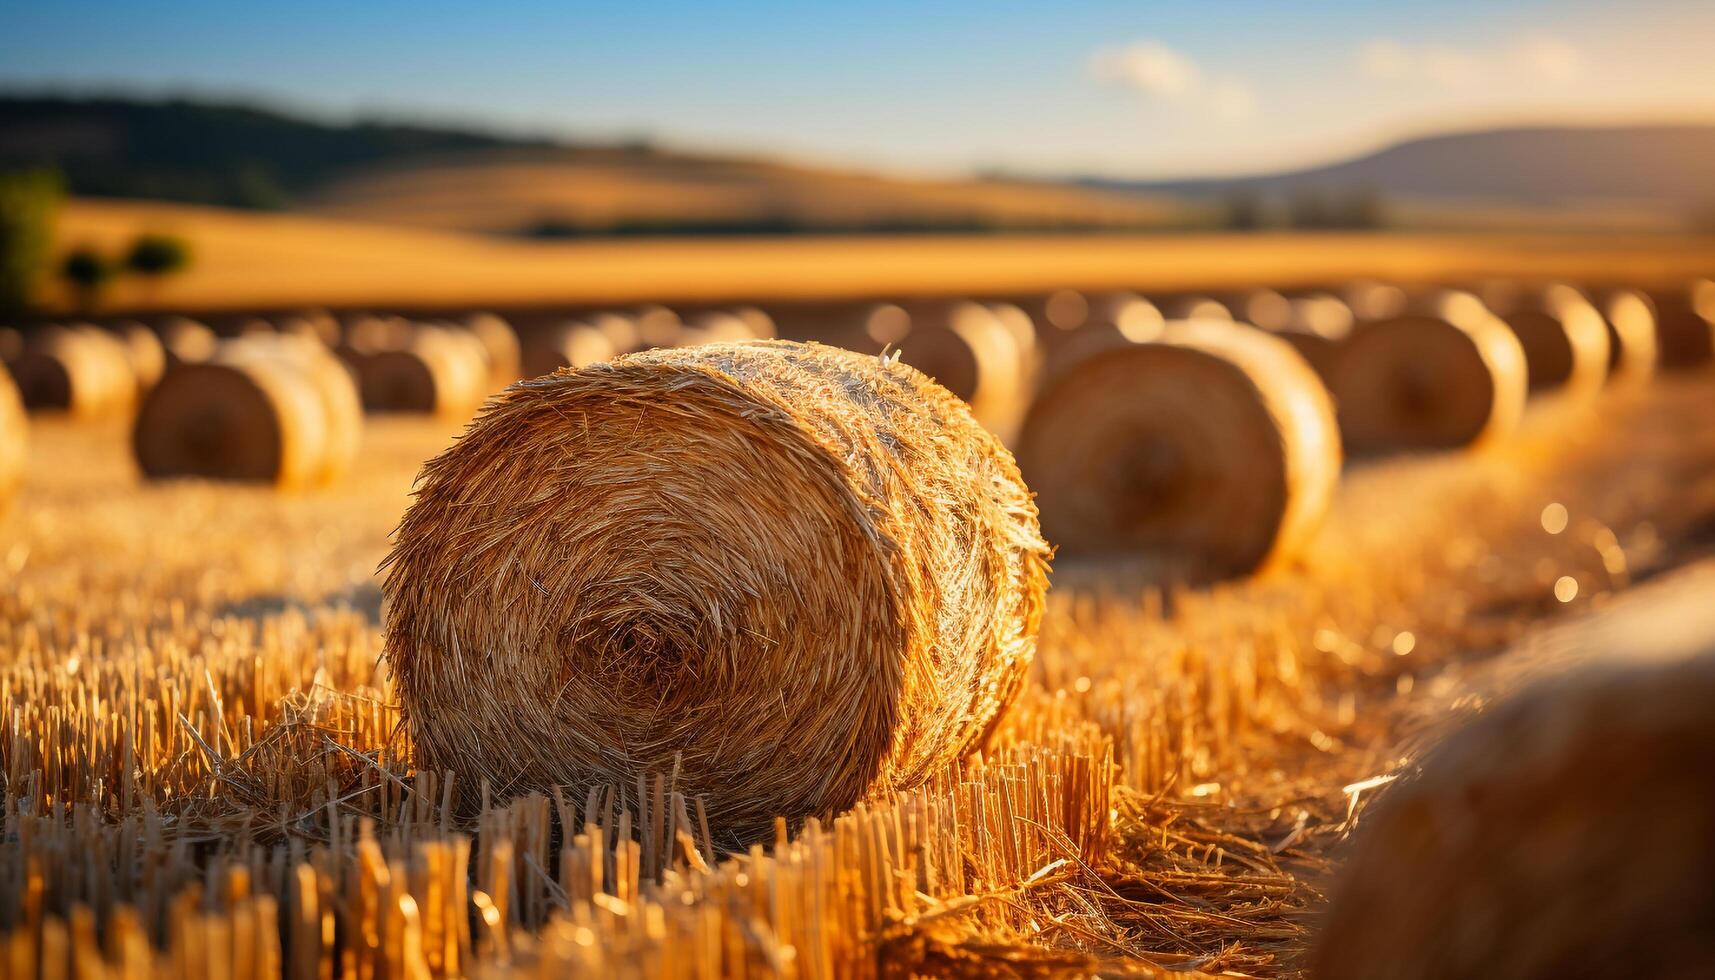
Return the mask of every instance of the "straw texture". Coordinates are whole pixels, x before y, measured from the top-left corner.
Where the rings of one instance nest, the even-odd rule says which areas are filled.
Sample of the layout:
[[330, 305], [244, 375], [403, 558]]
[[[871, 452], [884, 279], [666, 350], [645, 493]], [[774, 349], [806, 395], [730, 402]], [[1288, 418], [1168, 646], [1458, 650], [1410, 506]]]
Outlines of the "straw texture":
[[1348, 451], [1359, 453], [1462, 448], [1501, 438], [1515, 430], [1521, 419], [1528, 390], [1526, 359], [1518, 338], [1471, 294], [1455, 292], [1429, 299], [1417, 312], [1360, 324], [1341, 345], [1329, 369], [1329, 387], [1339, 408], [1341, 434]]
[[22, 401], [7, 369], [0, 365], [0, 510], [6, 506], [22, 480], [27, 461], [28, 422]]
[[943, 389], [900, 364], [819, 345], [760, 341], [643, 353], [514, 385], [495, 399], [454, 446], [426, 465], [385, 567], [388, 656], [424, 769], [453, 769], [468, 786], [485, 779], [501, 794], [548, 786], [636, 786], [646, 774], [673, 773], [686, 795], [706, 795], [715, 837], [732, 846], [767, 837], [777, 814], [792, 820], [838, 812], [863, 799], [918, 785], [982, 743], [1023, 683], [1043, 605], [1048, 557], [1029, 496], [1008, 453]]
[[1038, 499], [1048, 540], [1068, 552], [1095, 555], [1140, 554], [1160, 558], [1193, 578], [1250, 573], [1297, 550], [1319, 526], [1338, 478], [1341, 454], [1332, 408], [1318, 378], [1287, 344], [1258, 330], [1226, 321], [1168, 322], [1158, 342], [1118, 343], [1065, 370], [1045, 387], [1026, 419], [1018, 447], [1020, 467]]
[[361, 411], [355, 386], [343, 366], [310, 342], [282, 336], [229, 341], [207, 362], [175, 366], [143, 402], [133, 430], [133, 445], [140, 469], [150, 478], [193, 477], [269, 483], [289, 489], [330, 483], [348, 470], [356, 457], [361, 429]]
[[1391, 786], [1362, 823], [1358, 844], [1337, 886], [1315, 961], [1313, 974], [1326, 980], [1375, 977], [1432, 978], [1657, 977], [1707, 975], [1715, 966], [1715, 794], [1707, 770], [1715, 748], [1715, 649], [1701, 657], [1663, 667], [1601, 668], [1548, 682], [1493, 710], [1429, 754], [1419, 775]]

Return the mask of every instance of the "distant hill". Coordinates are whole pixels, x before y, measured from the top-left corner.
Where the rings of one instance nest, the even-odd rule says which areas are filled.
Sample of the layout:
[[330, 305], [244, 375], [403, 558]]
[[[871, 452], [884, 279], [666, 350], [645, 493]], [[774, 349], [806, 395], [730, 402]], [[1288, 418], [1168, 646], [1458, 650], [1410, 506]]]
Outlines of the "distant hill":
[[1317, 191], [1333, 193], [1363, 190], [1389, 198], [1440, 199], [1514, 206], [1583, 205], [1628, 205], [1658, 208], [1705, 208], [1715, 203], [1715, 125], [1511, 128], [1448, 134], [1409, 140], [1351, 160], [1294, 171], [1234, 178], [1155, 181], [1085, 180], [1084, 185], [1183, 196], [1228, 196], [1239, 193], [1278, 195]]
[[1207, 223], [1207, 215], [1144, 195], [1047, 182], [992, 180], [913, 180], [756, 160], [671, 152], [644, 145], [600, 145], [513, 138], [442, 128], [381, 123], [329, 124], [253, 107], [181, 101], [0, 97], [0, 170], [45, 165], [61, 170], [73, 195], [147, 199], [265, 209], [305, 210], [333, 217], [444, 229], [558, 239], [596, 235], [971, 232], [1006, 230], [1150, 230]]

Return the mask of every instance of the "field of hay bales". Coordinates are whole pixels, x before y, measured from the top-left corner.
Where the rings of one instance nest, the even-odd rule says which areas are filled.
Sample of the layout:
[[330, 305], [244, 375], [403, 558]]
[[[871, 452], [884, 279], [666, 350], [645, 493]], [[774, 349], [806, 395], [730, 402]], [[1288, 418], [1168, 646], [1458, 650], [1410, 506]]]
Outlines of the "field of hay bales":
[[[340, 390], [369, 409], [360, 422], [333, 410], [315, 326], [225, 324], [214, 356], [168, 368], [139, 418], [161, 418], [173, 371], [203, 370], [173, 395], [183, 428], [149, 422], [176, 469], [145, 477], [129, 388], [96, 411], [32, 413], [18, 490], [0, 520], [0, 952], [8, 976], [218, 977], [657, 976], [1343, 976], [1318, 947], [1354, 838], [1442, 735], [1536, 676], [1570, 670], [1593, 645], [1615, 660], [1680, 634], [1707, 647], [1715, 517], [1715, 377], [1706, 364], [1588, 391], [1570, 385], [1523, 400], [1525, 363], [1473, 361], [1489, 383], [1477, 433], [1432, 452], [1340, 456], [1337, 408], [1308, 362], [1253, 326], [1218, 320], [1139, 327], [1136, 309], [1088, 324], [1090, 348], [1049, 368], [1066, 332], [1030, 306], [1041, 353], [1009, 348], [1031, 378], [996, 429], [871, 337], [823, 334], [876, 348], [847, 356], [765, 339], [636, 353], [517, 382], [476, 410], [499, 362], [472, 327], [351, 315], [336, 326]], [[1058, 385], [1096, 398], [1012, 466], [1033, 392]], [[978, 343], [943, 308], [911, 307], [898, 349]], [[1097, 455], [1113, 457], [1119, 476], [1092, 466], [1072, 504], [1026, 493]], [[1409, 935], [1348, 975], [1389, 975], [1421, 961]], [[192, 397], [217, 384], [263, 393], [251, 415]], [[525, 350], [605, 322], [582, 314], [520, 335]], [[1108, 533], [1059, 537], [1063, 514], [1108, 514]], [[1045, 595], [1037, 505], [1049, 544], [1063, 544]], [[259, 453], [261, 469], [227, 472], [228, 445]], [[1223, 437], [1246, 454], [1207, 463], [1197, 450]], [[329, 464], [333, 437], [354, 425], [362, 441]], [[375, 366], [382, 357], [415, 367], [408, 387]]]

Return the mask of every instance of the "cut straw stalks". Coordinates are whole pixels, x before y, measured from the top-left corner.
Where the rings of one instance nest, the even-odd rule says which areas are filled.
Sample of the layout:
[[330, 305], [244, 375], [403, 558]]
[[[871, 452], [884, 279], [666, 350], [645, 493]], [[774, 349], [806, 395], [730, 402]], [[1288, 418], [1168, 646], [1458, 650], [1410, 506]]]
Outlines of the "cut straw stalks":
[[116, 337], [91, 325], [45, 327], [27, 338], [24, 351], [10, 364], [13, 377], [28, 411], [59, 412], [81, 420], [124, 415], [134, 407], [139, 385], [124, 344]]
[[23, 480], [28, 463], [28, 419], [22, 400], [7, 368], [0, 364], [0, 514], [4, 514], [16, 490]]
[[1657, 318], [1659, 362], [1663, 368], [1676, 369], [1706, 367], [1715, 361], [1715, 281], [1702, 280], [1680, 288], [1659, 290], [1649, 294]]
[[630, 785], [640, 772], [669, 771], [682, 759], [688, 794], [708, 796], [716, 839], [741, 846], [768, 836], [778, 815], [797, 823], [920, 783], [981, 744], [1017, 692], [1033, 650], [1048, 565], [1032, 505], [1011, 458], [952, 395], [909, 367], [821, 345], [763, 341], [648, 352], [515, 385], [498, 397], [452, 448], [427, 464], [387, 562], [388, 652], [423, 765], [510, 792], [556, 785]]
[[1314, 962], [1318, 978], [1402, 977], [1672, 976], [1699, 973], [1715, 960], [1711, 915], [1715, 908], [1715, 790], [1708, 778], [1709, 759], [1715, 752], [1715, 721], [1707, 708], [1715, 693], [1715, 648], [1698, 657], [1664, 665], [1635, 660], [1606, 664], [1549, 680], [1487, 713], [1431, 752], [1418, 771], [1389, 786], [1364, 818], [1357, 846], [1340, 878]]
[[272, 484], [288, 490], [327, 485], [342, 476], [354, 462], [361, 436], [362, 412], [355, 385], [347, 369], [318, 342], [280, 335], [226, 341], [208, 361], [175, 366], [143, 402], [134, 425], [133, 446], [140, 469], [148, 478], [195, 477]]
[[1341, 451], [1331, 406], [1319, 380], [1290, 345], [1264, 333], [1226, 321], [1169, 322], [1158, 340], [1138, 344], [1121, 339], [1052, 378], [1032, 407], [1019, 441], [1019, 462], [1042, 510], [1045, 535], [1066, 553], [1101, 557], [1143, 556], [1196, 579], [1246, 574], [1293, 555], [1318, 528], [1338, 479]]
[[1526, 357], [1518, 338], [1470, 293], [1449, 292], [1424, 298], [1416, 310], [1400, 316], [1360, 324], [1341, 346], [1330, 369], [1329, 387], [1339, 408], [1341, 434], [1348, 452], [1358, 454], [1471, 447], [1503, 439], [1519, 426], [1528, 392]]

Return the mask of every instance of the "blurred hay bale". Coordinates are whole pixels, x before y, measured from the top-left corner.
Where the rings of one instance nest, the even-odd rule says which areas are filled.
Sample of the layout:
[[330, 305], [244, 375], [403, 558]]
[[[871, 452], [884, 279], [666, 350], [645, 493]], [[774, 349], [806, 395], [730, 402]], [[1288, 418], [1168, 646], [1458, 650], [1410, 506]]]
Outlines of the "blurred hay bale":
[[1152, 303], [1133, 294], [1107, 294], [1090, 303], [1088, 316], [1080, 327], [1056, 335], [1057, 342], [1047, 355], [1044, 376], [1050, 381], [1094, 354], [1127, 344], [1143, 343], [1159, 339], [1165, 327], [1166, 319]]
[[777, 339], [779, 330], [772, 317], [760, 307], [748, 304], [734, 307], [730, 312], [746, 324], [752, 337], [756, 339]]
[[[633, 352], [649, 346], [662, 346], [658, 344], [646, 344], [638, 323], [635, 319], [614, 312], [598, 312], [587, 317], [582, 320], [606, 337], [614, 352], [620, 354]], [[674, 317], [675, 326], [666, 345], [671, 346], [678, 336], [677, 318]]]
[[910, 367], [833, 347], [773, 341], [651, 351], [514, 385], [497, 397], [454, 446], [427, 464], [384, 569], [390, 616], [385, 647], [415, 739], [418, 766], [510, 794], [531, 787], [637, 786], [647, 775], [673, 773], [686, 796], [705, 796], [716, 839], [732, 846], [768, 837], [776, 815], [796, 821], [922, 783], [983, 742], [1023, 682], [1043, 605], [1048, 556], [1029, 495], [1009, 455], [957, 399]]
[[114, 336], [90, 325], [46, 327], [27, 338], [24, 351], [11, 363], [12, 376], [29, 411], [64, 412], [78, 418], [100, 418], [128, 412], [135, 404], [138, 386], [124, 345]]
[[282, 336], [250, 337], [225, 342], [208, 361], [174, 367], [144, 400], [133, 430], [133, 446], [141, 471], [150, 478], [191, 477], [270, 483], [289, 489], [327, 484], [347, 472], [356, 457], [362, 422], [356, 387], [346, 369], [316, 342]]
[[1461, 448], [1504, 437], [1518, 427], [1529, 388], [1525, 355], [1517, 336], [1469, 293], [1453, 292], [1425, 298], [1413, 313], [1360, 324], [1340, 347], [1330, 369], [1329, 386], [1339, 410], [1341, 434], [1348, 451], [1358, 453]]
[[121, 342], [137, 385], [139, 397], [159, 382], [167, 367], [167, 353], [158, 335], [143, 324], [135, 321], [123, 321], [113, 326], [112, 332]]
[[1656, 366], [1658, 337], [1655, 310], [1646, 294], [1633, 289], [1615, 289], [1602, 298], [1601, 307], [1609, 337], [1609, 378], [1612, 383], [1635, 384], [1647, 380], [1654, 372]]
[[1578, 290], [1560, 283], [1540, 288], [1524, 288], [1509, 283], [1487, 284], [1478, 295], [1516, 334], [1524, 351], [1531, 393], [1556, 390], [1576, 397], [1593, 395], [1605, 382], [1609, 358], [1608, 328], [1599, 311]]
[[172, 316], [161, 322], [158, 328], [168, 366], [185, 363], [196, 363], [212, 357], [219, 342], [213, 331], [201, 322], [183, 316]]
[[1314, 958], [1313, 975], [1322, 979], [1455, 977], [1522, 978], [1707, 976], [1715, 966], [1715, 796], [1708, 767], [1715, 750], [1715, 649], [1701, 657], [1664, 666], [1607, 666], [1549, 681], [1491, 710], [1428, 754], [1419, 773], [1389, 786], [1360, 822], [1358, 841], [1336, 885]]
[[466, 418], [479, 407], [488, 391], [489, 368], [486, 352], [476, 337], [466, 330], [407, 324], [402, 339], [391, 326], [379, 340], [397, 345], [360, 354], [352, 360], [365, 410], [377, 413], [427, 414], [447, 418]]
[[1667, 369], [1680, 369], [1708, 365], [1715, 357], [1715, 282], [1703, 280], [1681, 288], [1658, 290], [1649, 294], [1657, 316], [1659, 365]]
[[669, 308], [656, 304], [651, 304], [638, 308], [629, 318], [635, 326], [637, 337], [636, 347], [641, 348], [672, 347], [682, 343], [680, 336], [684, 328], [684, 324], [679, 314]]
[[1334, 292], [1350, 309], [1356, 321], [1364, 322], [1395, 318], [1407, 312], [1409, 303], [1408, 293], [1401, 286], [1370, 280], [1353, 280], [1337, 288]]
[[1037, 497], [1047, 538], [1068, 554], [1157, 557], [1189, 577], [1216, 577], [1250, 572], [1295, 552], [1319, 526], [1338, 478], [1341, 448], [1329, 399], [1316, 376], [1290, 346], [1268, 334], [1224, 320], [1168, 322], [1158, 339], [1144, 343], [1118, 341], [1051, 378], [1029, 411], [1017, 446], [1020, 466]]
[[923, 372], [969, 405], [978, 421], [1006, 440], [1015, 432], [1029, 394], [1028, 363], [1011, 332], [988, 308], [973, 302], [927, 304], [910, 310], [910, 329], [898, 343], [900, 359]]
[[483, 348], [489, 370], [488, 389], [498, 390], [526, 375], [522, 372], [522, 351], [518, 334], [506, 320], [493, 313], [477, 312], [464, 317], [458, 324], [475, 336]]
[[9, 372], [4, 366], [0, 366], [0, 510], [3, 510], [22, 481], [28, 460], [28, 421], [23, 402]]
[[678, 346], [692, 346], [711, 343], [734, 342], [768, 338], [755, 336], [749, 323], [733, 313], [722, 310], [712, 310], [695, 314], [681, 331], [677, 341]]
[[12, 327], [0, 326], [0, 364], [8, 364], [24, 351], [24, 339], [21, 332]]
[[1152, 301], [1168, 320], [1229, 320], [1234, 318], [1233, 311], [1223, 302], [1210, 296], [1197, 294], [1181, 294], [1154, 298]]
[[1352, 330], [1355, 320], [1352, 310], [1345, 302], [1332, 294], [1318, 293], [1289, 298], [1272, 291], [1264, 291], [1250, 297], [1243, 307], [1249, 314], [1239, 318], [1281, 338], [1299, 353], [1325, 383], [1329, 381], [1338, 350]]
[[525, 354], [524, 369], [527, 377], [538, 377], [552, 373], [562, 368], [581, 368], [614, 358], [623, 352], [614, 344], [609, 333], [583, 322], [574, 321], [560, 324], [533, 339]]

